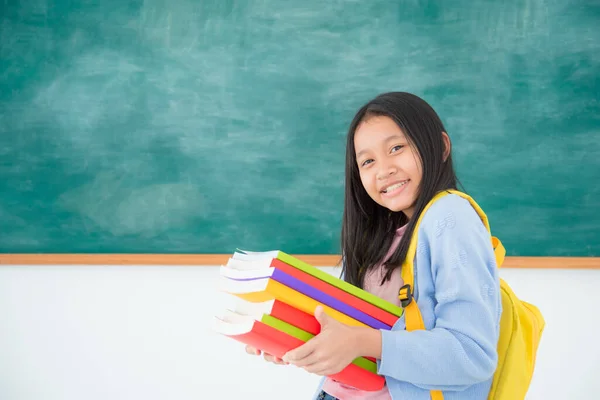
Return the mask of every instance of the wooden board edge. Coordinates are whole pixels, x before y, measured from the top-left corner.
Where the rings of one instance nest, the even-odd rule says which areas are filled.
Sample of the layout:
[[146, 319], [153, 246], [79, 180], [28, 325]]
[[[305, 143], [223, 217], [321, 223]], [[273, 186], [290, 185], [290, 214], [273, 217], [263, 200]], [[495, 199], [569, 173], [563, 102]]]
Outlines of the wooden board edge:
[[[0, 254], [0, 265], [174, 265], [197, 266], [218, 266], [227, 263], [230, 254]], [[600, 257], [506, 257], [503, 268], [565, 269], [600, 269]], [[339, 255], [304, 255], [300, 254], [294, 256], [312, 265], [326, 267], [334, 267], [339, 265]]]

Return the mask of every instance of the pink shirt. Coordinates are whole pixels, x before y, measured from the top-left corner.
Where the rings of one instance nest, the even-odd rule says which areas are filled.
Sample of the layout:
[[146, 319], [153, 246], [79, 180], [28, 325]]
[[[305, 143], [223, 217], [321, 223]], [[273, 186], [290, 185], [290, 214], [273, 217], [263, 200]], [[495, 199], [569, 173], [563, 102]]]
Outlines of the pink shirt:
[[[383, 261], [379, 263], [376, 267], [370, 270], [365, 277], [364, 284], [364, 289], [369, 292], [374, 294], [393, 304], [400, 306], [400, 301], [398, 297], [399, 288], [404, 284], [399, 270], [393, 273], [390, 280], [381, 285], [380, 284], [385, 274], [385, 270], [382, 265], [393, 253], [397, 248], [402, 237], [406, 229], [405, 225], [397, 229], [394, 239]], [[386, 385], [380, 391], [372, 392], [359, 390], [327, 378], [324, 383], [322, 389], [330, 395], [342, 400], [392, 400]]]

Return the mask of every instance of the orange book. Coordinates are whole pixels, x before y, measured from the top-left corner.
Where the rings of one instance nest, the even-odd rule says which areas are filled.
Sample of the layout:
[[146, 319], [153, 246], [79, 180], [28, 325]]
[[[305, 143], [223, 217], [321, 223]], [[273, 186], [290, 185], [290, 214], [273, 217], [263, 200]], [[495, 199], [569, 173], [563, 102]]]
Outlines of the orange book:
[[275, 299], [314, 316], [314, 312], [317, 306], [321, 305], [326, 313], [335, 319], [347, 325], [366, 327], [367, 325], [316, 300], [286, 286], [279, 282], [269, 278], [250, 280], [233, 280], [221, 275], [219, 283], [220, 290], [251, 302], [263, 302]]

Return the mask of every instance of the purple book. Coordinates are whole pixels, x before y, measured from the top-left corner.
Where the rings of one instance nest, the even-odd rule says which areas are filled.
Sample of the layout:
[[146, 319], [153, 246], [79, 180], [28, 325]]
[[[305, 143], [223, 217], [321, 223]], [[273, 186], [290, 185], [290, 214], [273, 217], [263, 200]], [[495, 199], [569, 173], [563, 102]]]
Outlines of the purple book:
[[374, 329], [379, 329], [392, 330], [390, 326], [355, 308], [305, 283], [275, 267], [270, 269], [271, 275], [266, 276], [242, 279], [235, 279], [227, 276], [228, 279], [241, 280], [272, 279], [322, 303], [359, 321]]

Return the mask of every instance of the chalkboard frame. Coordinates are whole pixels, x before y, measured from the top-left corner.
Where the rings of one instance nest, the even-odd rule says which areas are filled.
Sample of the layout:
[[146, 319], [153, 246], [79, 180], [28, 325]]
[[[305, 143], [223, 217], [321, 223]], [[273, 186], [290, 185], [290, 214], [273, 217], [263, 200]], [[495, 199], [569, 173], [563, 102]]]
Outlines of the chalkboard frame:
[[[0, 254], [0, 265], [131, 265], [200, 266], [218, 266], [226, 263], [230, 255], [226, 254]], [[514, 256], [506, 257], [502, 268], [518, 269], [600, 269], [600, 257], [531, 257]], [[334, 267], [339, 266], [340, 255], [293, 255], [310, 264], [321, 267]]]

